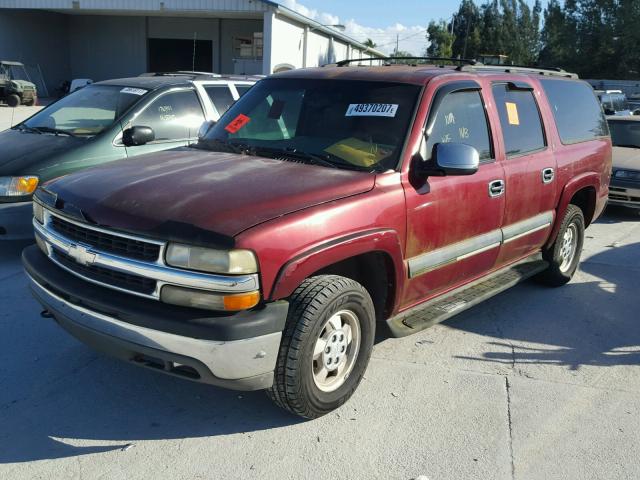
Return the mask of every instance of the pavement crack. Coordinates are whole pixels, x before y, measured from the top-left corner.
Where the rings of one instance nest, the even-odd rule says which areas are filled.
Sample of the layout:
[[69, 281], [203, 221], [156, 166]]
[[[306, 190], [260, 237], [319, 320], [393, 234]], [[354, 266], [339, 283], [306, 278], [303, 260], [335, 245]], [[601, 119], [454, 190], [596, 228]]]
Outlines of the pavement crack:
[[515, 477], [515, 467], [513, 445], [513, 436], [512, 423], [511, 408], [510, 387], [509, 378], [505, 375], [505, 387], [506, 395], [507, 413], [507, 417], [509, 437], [509, 450], [511, 465], [511, 478], [514, 479]]

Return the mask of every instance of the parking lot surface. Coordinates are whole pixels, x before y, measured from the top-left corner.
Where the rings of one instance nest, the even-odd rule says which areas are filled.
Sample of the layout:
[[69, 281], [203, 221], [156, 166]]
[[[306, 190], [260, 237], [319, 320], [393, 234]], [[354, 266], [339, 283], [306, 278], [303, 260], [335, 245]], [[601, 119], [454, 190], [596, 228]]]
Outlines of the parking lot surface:
[[23, 106], [12, 108], [5, 105], [0, 105], [0, 131], [7, 129], [33, 115], [43, 107], [41, 106], [32, 106], [34, 107]]
[[339, 410], [315, 421], [303, 421], [275, 408], [262, 392], [238, 393], [168, 377], [105, 357], [80, 344], [50, 321], [39, 317], [40, 308], [29, 295], [18, 257], [24, 244], [0, 243], [0, 479], [66, 478], [279, 479], [411, 479], [422, 475], [430, 479], [640, 479], [640, 298], [637, 291], [640, 272], [640, 216], [627, 210], [611, 209], [588, 230], [581, 268], [569, 285], [553, 290], [528, 281], [436, 327], [404, 339], [380, 339], [365, 378], [352, 399]]

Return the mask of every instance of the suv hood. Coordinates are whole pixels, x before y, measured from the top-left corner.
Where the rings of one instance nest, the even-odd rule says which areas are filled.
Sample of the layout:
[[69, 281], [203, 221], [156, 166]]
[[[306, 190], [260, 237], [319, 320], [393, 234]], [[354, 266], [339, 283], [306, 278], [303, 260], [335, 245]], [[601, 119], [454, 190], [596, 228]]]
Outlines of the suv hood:
[[46, 185], [45, 189], [57, 197], [57, 207], [82, 213], [87, 220], [102, 226], [141, 234], [162, 239], [175, 239], [197, 243], [210, 243], [212, 239], [225, 243], [244, 230], [263, 222], [306, 208], [371, 190], [376, 182], [374, 174], [233, 154], [203, 151], [186, 147], [143, 156], [68, 175]]
[[620, 147], [613, 146], [613, 168], [618, 169], [625, 169], [640, 170], [640, 148]]

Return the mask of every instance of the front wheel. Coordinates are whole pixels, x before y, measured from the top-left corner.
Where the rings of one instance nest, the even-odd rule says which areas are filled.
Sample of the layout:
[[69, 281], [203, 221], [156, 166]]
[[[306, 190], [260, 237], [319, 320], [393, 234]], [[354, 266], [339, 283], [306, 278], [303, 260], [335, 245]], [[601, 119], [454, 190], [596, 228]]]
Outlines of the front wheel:
[[539, 274], [538, 279], [543, 283], [553, 287], [561, 286], [570, 281], [577, 269], [579, 263], [584, 241], [585, 222], [582, 210], [575, 205], [570, 204], [567, 209], [556, 239], [553, 245], [548, 249], [543, 252], [543, 258], [549, 263], [549, 267], [544, 271]]
[[295, 291], [290, 300], [290, 309], [278, 357], [273, 385], [267, 392], [271, 399], [279, 406], [295, 414], [308, 418], [317, 418], [339, 407], [349, 399], [362, 379], [371, 354], [375, 333], [375, 312], [372, 300], [364, 287], [354, 280], [334, 275], [324, 275], [306, 279]]
[[7, 105], [12, 108], [18, 107], [20, 105], [21, 101], [20, 97], [18, 95], [14, 94], [10, 94], [7, 98]]

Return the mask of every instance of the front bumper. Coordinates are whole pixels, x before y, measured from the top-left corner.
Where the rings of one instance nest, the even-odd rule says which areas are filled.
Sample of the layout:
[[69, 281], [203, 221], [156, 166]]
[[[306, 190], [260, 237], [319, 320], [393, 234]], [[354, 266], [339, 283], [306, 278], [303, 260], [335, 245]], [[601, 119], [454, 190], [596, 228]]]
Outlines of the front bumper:
[[612, 181], [609, 190], [608, 204], [636, 208], [640, 208], [640, 189], [636, 183], [616, 181]]
[[[271, 387], [288, 305], [285, 301], [269, 304], [260, 310], [209, 318], [197, 318], [205, 312], [160, 304], [152, 300], [140, 299], [85, 283], [54, 265], [34, 245], [23, 251], [23, 261], [34, 296], [62, 327], [81, 341], [100, 351], [135, 364], [192, 380], [237, 390], [256, 390]], [[243, 319], [247, 320], [250, 328], [242, 328]], [[212, 331], [224, 339], [212, 339]], [[100, 297], [106, 292], [108, 298]]]
[[34, 235], [34, 231], [32, 223], [33, 214], [32, 209], [32, 201], [27, 202], [7, 203], [0, 203], [0, 240], [14, 240], [31, 239]]

